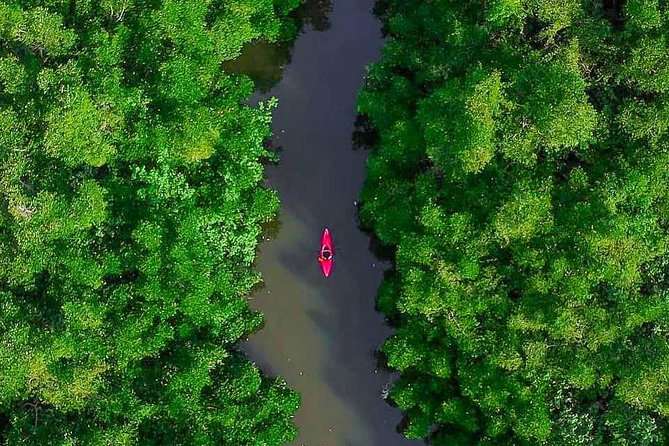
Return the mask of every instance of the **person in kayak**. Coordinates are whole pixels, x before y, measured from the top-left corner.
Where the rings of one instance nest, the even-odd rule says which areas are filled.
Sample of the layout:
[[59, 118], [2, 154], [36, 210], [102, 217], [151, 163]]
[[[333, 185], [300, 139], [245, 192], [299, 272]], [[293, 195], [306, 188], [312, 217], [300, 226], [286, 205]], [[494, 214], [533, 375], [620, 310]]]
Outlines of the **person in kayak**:
[[323, 231], [321, 238], [320, 250], [318, 258], [320, 268], [322, 271], [323, 275], [327, 278], [330, 274], [332, 270], [334, 262], [334, 252], [333, 248], [332, 239], [329, 230], [326, 226]]

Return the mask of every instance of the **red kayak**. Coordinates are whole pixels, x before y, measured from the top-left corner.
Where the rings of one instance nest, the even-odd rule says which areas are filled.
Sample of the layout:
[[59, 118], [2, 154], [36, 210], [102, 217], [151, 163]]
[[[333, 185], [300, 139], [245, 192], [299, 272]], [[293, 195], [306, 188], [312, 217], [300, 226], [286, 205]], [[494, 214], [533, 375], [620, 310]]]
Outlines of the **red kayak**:
[[329, 276], [333, 266], [333, 260], [334, 254], [332, 240], [328, 228], [325, 228], [322, 235], [321, 240], [321, 247], [320, 254], [318, 259], [324, 276], [327, 277]]

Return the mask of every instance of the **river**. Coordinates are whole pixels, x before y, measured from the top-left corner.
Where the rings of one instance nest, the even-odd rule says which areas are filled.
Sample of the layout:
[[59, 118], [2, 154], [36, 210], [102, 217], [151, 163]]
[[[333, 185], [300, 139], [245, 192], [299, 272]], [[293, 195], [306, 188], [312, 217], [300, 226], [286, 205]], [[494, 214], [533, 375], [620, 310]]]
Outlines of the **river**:
[[[379, 58], [383, 41], [378, 20], [372, 13], [373, 0], [334, 0], [331, 11], [306, 25], [298, 37], [290, 54], [263, 44], [250, 48], [237, 63], [243, 71], [272, 79], [277, 77], [275, 63], [290, 60], [278, 82], [269, 91], [256, 95], [255, 101], [277, 96], [280, 105], [273, 113], [273, 146], [281, 148], [280, 164], [267, 167], [267, 184], [278, 191], [282, 204], [276, 230], [261, 244], [258, 264], [266, 285], [252, 297], [251, 304], [266, 315], [264, 327], [242, 346], [267, 375], [281, 376], [302, 395], [302, 404], [294, 419], [301, 433], [293, 445], [318, 446], [398, 446], [422, 444], [404, 439], [395, 429], [401, 418], [400, 412], [385, 402], [381, 394], [393, 378], [389, 372], [378, 367], [374, 352], [391, 332], [374, 306], [375, 295], [386, 266], [370, 252], [370, 240], [358, 229], [356, 202], [365, 174], [365, 151], [353, 150], [352, 135], [354, 129], [356, 95], [362, 84], [367, 65]], [[335, 248], [335, 267], [329, 279], [324, 279], [316, 261], [321, 232], [326, 225], [332, 231]]]

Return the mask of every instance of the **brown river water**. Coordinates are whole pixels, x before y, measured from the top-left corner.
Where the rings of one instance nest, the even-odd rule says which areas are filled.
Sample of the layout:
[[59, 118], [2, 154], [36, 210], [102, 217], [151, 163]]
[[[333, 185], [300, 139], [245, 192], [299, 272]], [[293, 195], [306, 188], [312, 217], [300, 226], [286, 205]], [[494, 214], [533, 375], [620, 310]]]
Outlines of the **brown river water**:
[[[256, 94], [254, 101], [277, 97], [280, 104], [273, 114], [274, 147], [280, 148], [280, 164], [267, 167], [267, 184], [278, 191], [282, 204], [276, 227], [261, 245], [258, 263], [266, 285], [252, 297], [251, 305], [265, 313], [265, 327], [243, 344], [244, 349], [267, 375], [281, 376], [302, 395], [302, 404], [294, 419], [300, 431], [294, 445], [317, 446], [398, 446], [423, 444], [405, 439], [395, 430], [402, 414], [386, 403], [381, 394], [394, 377], [376, 363], [375, 351], [391, 332], [380, 313], [375, 311], [375, 294], [387, 265], [375, 258], [370, 249], [370, 239], [358, 229], [356, 202], [365, 174], [365, 151], [353, 149], [352, 138], [356, 116], [355, 104], [368, 64], [378, 59], [383, 41], [378, 20], [372, 13], [373, 0], [334, 0], [332, 4], [322, 0], [312, 3], [307, 23], [291, 51], [260, 43], [249, 45], [242, 57], [228, 68], [253, 75], [262, 90], [274, 84], [268, 91]], [[332, 275], [326, 280], [322, 275], [317, 261], [321, 232], [325, 226], [329, 227], [334, 241], [335, 263]]]

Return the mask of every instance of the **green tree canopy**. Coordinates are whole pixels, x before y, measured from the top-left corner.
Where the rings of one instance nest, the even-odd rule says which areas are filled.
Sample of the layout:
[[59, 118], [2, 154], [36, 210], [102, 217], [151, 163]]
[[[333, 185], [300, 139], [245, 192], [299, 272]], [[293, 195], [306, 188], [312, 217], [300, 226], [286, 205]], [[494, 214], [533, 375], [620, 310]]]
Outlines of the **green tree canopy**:
[[395, 246], [395, 271], [379, 291], [378, 305], [399, 327], [383, 346], [390, 365], [403, 373], [389, 396], [407, 415], [406, 435], [413, 438], [428, 437], [434, 445], [662, 445], [669, 441], [669, 80], [669, 4], [664, 0], [638, 0], [605, 2], [504, 0], [459, 2], [448, 0], [388, 0], [382, 15], [389, 36], [381, 61], [371, 67], [359, 101], [359, 112], [367, 116], [379, 137], [368, 162], [361, 217], [385, 245]]
[[225, 73], [220, 64], [238, 56], [244, 44], [259, 37], [272, 41], [293, 37], [296, 24], [286, 16], [300, 0], [191, 0], [152, 2], [122, 0], [30, 1], [0, 1], [0, 420], [2, 438], [7, 444], [64, 445], [278, 445], [292, 440], [296, 432], [291, 420], [300, 398], [279, 379], [267, 379], [237, 351], [236, 342], [260, 326], [263, 318], [248, 307], [245, 298], [260, 276], [251, 269], [261, 225], [273, 217], [279, 203], [275, 193], [261, 187], [272, 103], [254, 109], [242, 103], [254, 89], [249, 78]]

